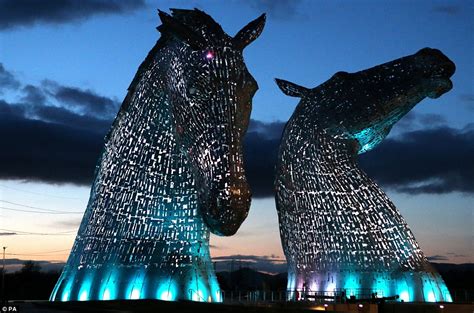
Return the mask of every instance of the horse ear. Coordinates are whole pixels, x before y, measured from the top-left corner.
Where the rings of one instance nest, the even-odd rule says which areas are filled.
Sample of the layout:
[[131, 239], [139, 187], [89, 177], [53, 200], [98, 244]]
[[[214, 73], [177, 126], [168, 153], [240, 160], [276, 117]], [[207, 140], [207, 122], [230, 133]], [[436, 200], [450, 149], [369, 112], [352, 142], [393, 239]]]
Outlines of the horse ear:
[[249, 44], [259, 37], [259, 36], [263, 30], [265, 24], [266, 16], [267, 15], [263, 14], [261, 16], [249, 23], [244, 27], [234, 36], [233, 41], [235, 47], [242, 50]]
[[165, 32], [170, 32], [191, 46], [194, 50], [204, 50], [207, 44], [203, 37], [196, 33], [192, 29], [185, 25], [180, 22], [168, 14], [158, 9], [160, 19], [163, 24], [156, 28], [163, 34]]
[[309, 92], [309, 89], [305, 87], [301, 86], [298, 85], [288, 81], [276, 78], [275, 80], [278, 86], [282, 91], [285, 94], [289, 96], [302, 98], [303, 97]]

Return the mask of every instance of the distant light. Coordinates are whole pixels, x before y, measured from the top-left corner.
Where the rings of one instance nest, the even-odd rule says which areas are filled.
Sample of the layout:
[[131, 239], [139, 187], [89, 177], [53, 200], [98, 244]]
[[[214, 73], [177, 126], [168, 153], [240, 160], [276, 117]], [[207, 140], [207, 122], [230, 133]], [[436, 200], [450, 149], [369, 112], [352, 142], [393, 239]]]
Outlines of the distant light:
[[328, 307], [328, 303], [327, 305], [325, 302], [324, 307]]
[[441, 309], [444, 309], [444, 305], [439, 305], [440, 310]]
[[361, 308], [363, 307], [363, 304], [358, 304], [358, 307]]

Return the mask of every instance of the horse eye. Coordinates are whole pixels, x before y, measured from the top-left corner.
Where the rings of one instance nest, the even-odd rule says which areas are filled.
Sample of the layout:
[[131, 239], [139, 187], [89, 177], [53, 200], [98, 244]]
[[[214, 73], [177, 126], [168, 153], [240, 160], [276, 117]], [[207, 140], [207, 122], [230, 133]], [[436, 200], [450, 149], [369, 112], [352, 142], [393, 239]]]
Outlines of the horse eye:
[[215, 53], [211, 50], [207, 50], [204, 55], [207, 60], [211, 60], [215, 57]]

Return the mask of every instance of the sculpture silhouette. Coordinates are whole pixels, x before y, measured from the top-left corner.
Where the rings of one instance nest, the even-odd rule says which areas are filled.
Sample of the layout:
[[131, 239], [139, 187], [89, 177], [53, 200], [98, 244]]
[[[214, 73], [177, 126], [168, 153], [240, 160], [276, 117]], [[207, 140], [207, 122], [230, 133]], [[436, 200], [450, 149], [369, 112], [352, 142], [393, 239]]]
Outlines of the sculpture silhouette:
[[108, 135], [102, 155], [98, 163], [88, 205], [67, 263], [51, 296], [51, 300], [95, 300], [151, 298], [166, 300], [187, 299], [197, 301], [221, 301], [219, 289], [209, 254], [209, 233], [228, 236], [234, 234], [248, 214], [250, 203], [250, 194], [242, 163], [242, 138], [248, 126], [252, 98], [258, 87], [243, 61], [243, 49], [260, 35], [265, 23], [264, 14], [246, 26], [233, 37], [229, 37], [213, 19], [202, 11], [172, 9], [172, 15], [159, 11], [162, 25], [158, 27], [161, 37], [140, 66]]
[[425, 97], [436, 98], [453, 88], [450, 78], [455, 70], [454, 64], [438, 50], [426, 48], [414, 54], [356, 73], [339, 72], [318, 87], [309, 89], [277, 78], [277, 84], [286, 95], [302, 98], [285, 128], [279, 152], [276, 179], [276, 204], [278, 212], [282, 244], [288, 263], [288, 290], [294, 300], [297, 291], [327, 293], [331, 295], [336, 291], [345, 290], [347, 295], [368, 296], [374, 292], [379, 297], [399, 295], [403, 301], [451, 301], [450, 295], [441, 277], [428, 262], [402, 216], [383, 191], [357, 165], [357, 155], [372, 149], [386, 137], [393, 125]]

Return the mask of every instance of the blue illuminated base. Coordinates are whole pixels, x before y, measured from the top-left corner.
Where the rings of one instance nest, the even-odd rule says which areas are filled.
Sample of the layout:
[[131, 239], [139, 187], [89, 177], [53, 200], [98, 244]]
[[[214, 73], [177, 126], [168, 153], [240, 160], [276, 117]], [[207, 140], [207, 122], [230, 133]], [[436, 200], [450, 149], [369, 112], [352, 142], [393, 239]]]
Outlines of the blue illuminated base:
[[300, 300], [304, 298], [304, 294], [315, 294], [329, 296], [335, 296], [344, 292], [347, 298], [354, 296], [358, 299], [370, 298], [374, 293], [377, 298], [399, 296], [398, 301], [411, 302], [452, 302], [451, 296], [441, 276], [436, 272], [400, 272], [396, 273], [380, 272], [359, 272], [351, 271], [329, 272], [315, 272], [297, 275], [290, 271], [288, 275], [288, 300]]
[[172, 270], [147, 267], [147, 269], [134, 267], [128, 268], [108, 267], [104, 269], [84, 268], [72, 271], [68, 269], [64, 270], [51, 296], [50, 301], [78, 301], [101, 300], [154, 299], [169, 301], [186, 300], [205, 302], [222, 302], [219, 286], [212, 268], [203, 273], [193, 266], [186, 266]]

